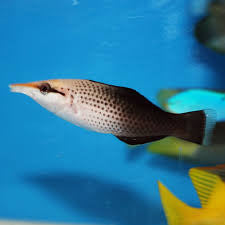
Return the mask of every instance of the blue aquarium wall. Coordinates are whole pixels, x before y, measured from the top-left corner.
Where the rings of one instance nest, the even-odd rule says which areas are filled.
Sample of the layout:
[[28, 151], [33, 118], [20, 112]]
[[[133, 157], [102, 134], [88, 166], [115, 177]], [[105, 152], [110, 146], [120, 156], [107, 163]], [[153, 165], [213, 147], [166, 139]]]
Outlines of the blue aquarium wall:
[[10, 93], [8, 84], [59, 78], [74, 78], [89, 79], [135, 89], [157, 105], [156, 94], [162, 88], [187, 88], [192, 87], [225, 88], [225, 74], [224, 57], [200, 45], [193, 36], [194, 25], [202, 15], [202, 4], [198, 4], [194, 0], [190, 1], [182, 0], [81, 0], [74, 1], [66, 0], [16, 0], [10, 1], [2, 0], [0, 6], [0, 22], [1, 34], [0, 38], [1, 98], [0, 193], [0, 218], [5, 219], [32, 220], [38, 221], [80, 223], [122, 225], [166, 225], [166, 220], [161, 203], [157, 185], [158, 179], [183, 201], [195, 207], [200, 205], [196, 193], [188, 176], [188, 169], [196, 165], [148, 153], [143, 146], [133, 150], [111, 135], [100, 134], [79, 128], [55, 116], [24, 95]]

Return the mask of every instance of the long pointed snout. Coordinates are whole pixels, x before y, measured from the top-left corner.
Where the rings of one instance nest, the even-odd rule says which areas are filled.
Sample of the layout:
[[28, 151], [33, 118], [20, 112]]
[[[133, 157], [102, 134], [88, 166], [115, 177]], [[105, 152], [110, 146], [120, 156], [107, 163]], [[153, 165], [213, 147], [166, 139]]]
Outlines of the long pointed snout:
[[28, 83], [24, 83], [12, 84], [9, 85], [11, 93], [12, 92], [24, 93], [24, 90], [31, 89], [29, 88], [33, 88], [37, 89], [39, 85], [38, 86], [38, 82], [32, 82]]
[[10, 87], [22, 87], [20, 86], [25, 87], [30, 87], [37, 88], [38, 87], [38, 83], [36, 82], [33, 82], [29, 83], [25, 83], [11, 84]]

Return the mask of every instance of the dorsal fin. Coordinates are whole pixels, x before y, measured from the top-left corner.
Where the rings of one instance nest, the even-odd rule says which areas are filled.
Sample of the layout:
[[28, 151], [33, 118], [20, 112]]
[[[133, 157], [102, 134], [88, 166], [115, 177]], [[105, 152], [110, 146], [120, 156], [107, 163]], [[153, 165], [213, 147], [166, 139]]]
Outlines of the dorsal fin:
[[[216, 171], [218, 170], [218, 167], [208, 167], [202, 167], [198, 168], [194, 168], [190, 169], [189, 174], [189, 175], [198, 194], [202, 207], [206, 207], [210, 205], [214, 200], [218, 203], [218, 196], [215, 196], [221, 186], [225, 187], [225, 185], [221, 178], [218, 174], [212, 172], [213, 170]], [[225, 189], [224, 190], [224, 195], [225, 193]]]
[[91, 82], [98, 84], [107, 88], [110, 88], [116, 92], [114, 93], [116, 93], [120, 95], [120, 98], [125, 98], [127, 102], [128, 101], [132, 101], [133, 104], [134, 102], [140, 106], [146, 107], [150, 107], [150, 110], [153, 110], [152, 108], [154, 107], [154, 110], [156, 110], [161, 111], [161, 109], [159, 108], [151, 102], [144, 96], [137, 91], [131, 88], [130, 88], [119, 86], [112, 85], [99, 82], [92, 80], [88, 80]]

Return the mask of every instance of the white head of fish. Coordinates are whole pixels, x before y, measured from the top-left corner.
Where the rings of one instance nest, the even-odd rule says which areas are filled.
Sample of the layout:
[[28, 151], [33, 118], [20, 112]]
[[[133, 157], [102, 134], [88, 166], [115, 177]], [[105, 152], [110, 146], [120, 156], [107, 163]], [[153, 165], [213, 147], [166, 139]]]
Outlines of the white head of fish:
[[9, 86], [12, 92], [22, 93], [30, 97], [42, 106], [48, 110], [54, 113], [60, 117], [70, 122], [79, 126], [85, 127], [85, 126], [80, 119], [80, 111], [78, 105], [76, 103], [76, 95], [71, 95], [69, 91], [71, 87], [69, 80], [48, 80], [46, 81], [41, 81], [22, 84], [13, 84]]

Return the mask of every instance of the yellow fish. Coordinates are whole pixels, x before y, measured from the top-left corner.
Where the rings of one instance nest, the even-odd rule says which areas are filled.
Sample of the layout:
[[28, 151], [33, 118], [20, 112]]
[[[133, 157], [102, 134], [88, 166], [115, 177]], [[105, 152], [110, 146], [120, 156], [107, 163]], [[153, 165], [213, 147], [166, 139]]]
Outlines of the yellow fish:
[[148, 152], [164, 155], [171, 157], [176, 158], [180, 160], [185, 160], [193, 162], [191, 163], [214, 164], [220, 164], [225, 163], [225, 144], [214, 144], [206, 146], [197, 144], [190, 142], [174, 137], [167, 137], [163, 139], [149, 144], [148, 143], [147, 150]]
[[200, 199], [201, 204], [202, 208], [197, 208], [191, 207], [186, 204], [173, 195], [162, 183], [158, 182], [159, 189], [163, 207], [169, 225], [225, 225], [225, 184], [222, 179], [225, 175], [225, 164], [220, 166], [212, 167], [192, 168], [189, 173], [191, 179]]

